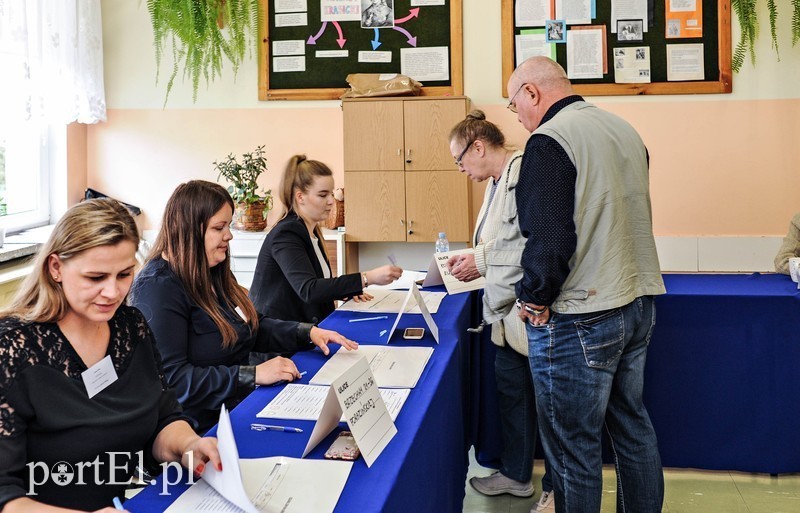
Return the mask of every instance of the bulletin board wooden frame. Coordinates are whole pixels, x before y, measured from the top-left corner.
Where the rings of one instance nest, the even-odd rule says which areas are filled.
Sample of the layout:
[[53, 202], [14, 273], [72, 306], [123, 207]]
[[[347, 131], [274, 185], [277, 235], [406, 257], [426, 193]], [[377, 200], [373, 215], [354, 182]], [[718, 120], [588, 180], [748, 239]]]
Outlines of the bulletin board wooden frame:
[[[270, 50], [271, 41], [269, 31], [269, 0], [259, 0], [263, 17], [259, 29], [258, 83], [259, 93], [259, 100], [265, 101], [272, 100], [338, 100], [349, 88], [301, 88], [293, 89], [289, 88], [279, 89], [271, 87], [269, 78], [271, 65]], [[462, 0], [447, 0], [449, 5], [450, 35], [449, 39], [450, 55], [450, 86], [440, 86], [422, 87], [420, 96], [442, 96], [446, 95], [457, 96], [463, 95], [463, 79]], [[319, 9], [319, 1], [309, 0], [308, 5], [309, 10], [313, 8]]]
[[[730, 0], [717, 0], [718, 16], [717, 26], [719, 75], [716, 80], [677, 82], [655, 82], [643, 84], [620, 84], [614, 83], [592, 84], [583, 84], [578, 81], [572, 82], [576, 93], [587, 96], [694, 94], [732, 93], [732, 76], [731, 61], [732, 57], [731, 34], [731, 11]], [[508, 98], [507, 83], [515, 67], [515, 51], [514, 0], [501, 0], [502, 66], [502, 82], [501, 89], [503, 97]], [[607, 27], [607, 36], [611, 35], [610, 27]], [[669, 43], [681, 41], [670, 39]]]

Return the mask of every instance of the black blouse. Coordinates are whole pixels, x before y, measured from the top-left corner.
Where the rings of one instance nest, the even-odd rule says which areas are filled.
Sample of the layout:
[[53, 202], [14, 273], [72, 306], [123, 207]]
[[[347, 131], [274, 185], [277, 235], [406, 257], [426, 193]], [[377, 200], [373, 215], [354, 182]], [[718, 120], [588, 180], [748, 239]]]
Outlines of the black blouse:
[[227, 319], [237, 331], [238, 341], [230, 347], [223, 347], [222, 334], [210, 316], [191, 299], [177, 276], [164, 259], [156, 258], [147, 263], [136, 277], [130, 295], [130, 303], [141, 310], [154, 332], [158, 349], [163, 358], [167, 381], [175, 390], [186, 414], [196, 422], [195, 429], [202, 434], [216, 423], [222, 403], [231, 409], [255, 388], [255, 365], [267, 359], [270, 353], [293, 352], [311, 347], [309, 335], [312, 325], [260, 317], [258, 333], [254, 333], [238, 314], [227, 305], [219, 305]]
[[70, 508], [92, 510], [112, 505], [113, 496], [122, 496], [127, 481], [137, 464], [153, 467], [152, 445], [157, 434], [168, 424], [181, 418], [181, 409], [173, 393], [167, 386], [150, 329], [139, 311], [122, 305], [109, 322], [111, 336], [107, 352], [119, 378], [92, 398], [88, 397], [81, 374], [87, 367], [55, 323], [25, 323], [13, 318], [0, 319], [0, 510], [10, 500], [24, 496], [47, 504]]

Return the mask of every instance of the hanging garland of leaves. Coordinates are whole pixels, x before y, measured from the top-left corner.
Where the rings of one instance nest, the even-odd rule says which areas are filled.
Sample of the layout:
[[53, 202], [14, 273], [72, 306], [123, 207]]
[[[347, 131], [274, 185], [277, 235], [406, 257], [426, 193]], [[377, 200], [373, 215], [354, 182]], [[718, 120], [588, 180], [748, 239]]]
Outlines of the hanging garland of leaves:
[[224, 57], [230, 62], [235, 76], [257, 37], [261, 16], [259, 0], [147, 0], [147, 6], [153, 29], [157, 68], [156, 81], [158, 83], [162, 58], [167, 44], [171, 46], [173, 65], [168, 81], [164, 104], [165, 106], [182, 64], [184, 81], [188, 78], [192, 82], [193, 99], [196, 103], [200, 78], [204, 77], [207, 85], [221, 75]]
[[[732, 8], [737, 17], [741, 31], [741, 37], [735, 48], [732, 60], [732, 70], [739, 73], [748, 53], [753, 66], [756, 62], [755, 43], [759, 34], [759, 27], [757, 13], [757, 0], [731, 0]], [[780, 61], [780, 56], [777, 39], [776, 27], [778, 12], [776, 0], [767, 0], [767, 8], [769, 17], [771, 45]], [[790, 0], [792, 7], [791, 31], [792, 35], [792, 47], [800, 40], [800, 0]]]

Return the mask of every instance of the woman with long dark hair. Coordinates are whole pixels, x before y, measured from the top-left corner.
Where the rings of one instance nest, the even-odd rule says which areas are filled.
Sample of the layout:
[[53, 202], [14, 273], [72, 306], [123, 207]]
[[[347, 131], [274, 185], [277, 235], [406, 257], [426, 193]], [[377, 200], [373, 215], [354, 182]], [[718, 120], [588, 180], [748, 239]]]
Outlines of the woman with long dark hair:
[[196, 430], [203, 432], [215, 423], [221, 405], [233, 406], [258, 385], [271, 384], [281, 380], [290, 381], [301, 377], [292, 360], [279, 356], [270, 359], [267, 353], [292, 352], [316, 346], [328, 355], [327, 342], [334, 342], [353, 350], [358, 345], [335, 332], [300, 323], [260, 317], [247, 295], [246, 289], [238, 284], [230, 268], [229, 243], [232, 238], [230, 228], [234, 207], [233, 201], [225, 189], [216, 183], [196, 180], [179, 185], [167, 202], [160, 231], [145, 265], [135, 280], [131, 293], [131, 303], [142, 311], [155, 333], [168, 381], [176, 390], [186, 413], [197, 422]]

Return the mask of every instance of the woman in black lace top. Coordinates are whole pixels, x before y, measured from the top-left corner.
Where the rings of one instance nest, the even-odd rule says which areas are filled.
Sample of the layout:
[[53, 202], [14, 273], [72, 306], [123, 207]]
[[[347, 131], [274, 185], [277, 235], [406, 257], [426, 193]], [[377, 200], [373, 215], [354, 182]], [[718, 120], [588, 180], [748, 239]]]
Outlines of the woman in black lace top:
[[173, 392], [167, 387], [151, 332], [140, 312], [123, 304], [132, 282], [138, 236], [135, 223], [123, 206], [112, 200], [92, 200], [72, 207], [58, 223], [36, 259], [34, 269], [10, 307], [0, 314], [0, 512], [7, 513], [22, 511], [57, 511], [53, 506], [81, 510], [110, 509], [114, 496], [122, 496], [128, 479], [136, 465], [152, 468], [159, 462], [181, 462], [199, 473], [209, 459], [218, 469], [221, 465], [214, 438], [199, 438], [184, 419]]

